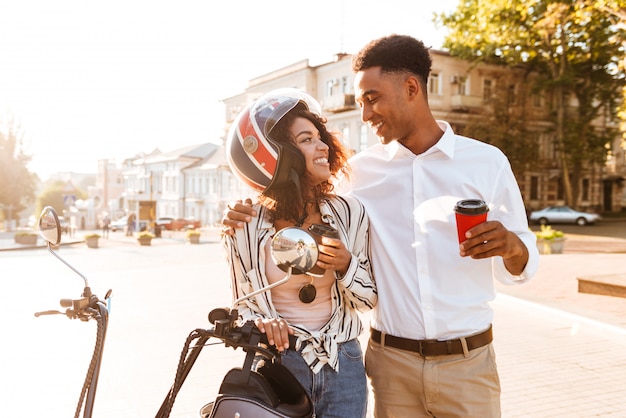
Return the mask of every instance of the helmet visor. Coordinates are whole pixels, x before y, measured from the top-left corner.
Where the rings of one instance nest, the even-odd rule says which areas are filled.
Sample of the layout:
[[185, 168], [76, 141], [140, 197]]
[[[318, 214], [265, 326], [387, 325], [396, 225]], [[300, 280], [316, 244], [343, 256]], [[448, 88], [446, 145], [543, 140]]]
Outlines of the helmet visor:
[[256, 101], [251, 110], [251, 115], [255, 115], [256, 119], [265, 121], [263, 128], [264, 133], [267, 137], [271, 131], [280, 120], [299, 103], [303, 103], [307, 108], [311, 112], [321, 116], [321, 108], [319, 104], [313, 97], [302, 91], [290, 88], [284, 88], [271, 91], [260, 98]]

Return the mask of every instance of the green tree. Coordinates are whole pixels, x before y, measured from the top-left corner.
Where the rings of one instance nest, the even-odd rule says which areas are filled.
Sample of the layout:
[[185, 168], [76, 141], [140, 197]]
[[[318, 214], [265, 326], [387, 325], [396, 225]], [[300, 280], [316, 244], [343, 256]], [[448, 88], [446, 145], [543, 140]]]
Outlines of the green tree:
[[63, 195], [63, 190], [65, 183], [62, 181], [54, 181], [45, 188], [37, 198], [37, 213], [41, 213], [44, 207], [49, 206], [53, 207], [58, 214], [63, 215], [65, 207]]
[[11, 119], [5, 126], [0, 122], [0, 136], [0, 208], [3, 209], [5, 219], [11, 218], [15, 220], [19, 220], [19, 213], [25, 209], [27, 205], [33, 202], [35, 195], [35, 190], [38, 178], [35, 174], [29, 171], [27, 166], [30, 161], [31, 157], [24, 152], [23, 147], [23, 136], [19, 132], [19, 128], [15, 122]]
[[537, 148], [537, 135], [528, 129], [527, 118], [527, 94], [519, 90], [514, 97], [508, 87], [520, 76], [524, 79], [529, 75], [525, 73], [520, 75], [507, 73], [503, 73], [493, 77], [495, 81], [495, 87], [489, 98], [484, 98], [488, 111], [478, 117], [471, 119], [465, 127], [462, 134], [478, 139], [495, 146], [502, 150], [510, 160], [513, 171], [519, 177], [523, 172], [536, 164], [538, 155]]
[[[622, 30], [626, 30], [626, 0], [587, 0], [592, 6], [603, 12], [613, 16], [615, 19], [615, 25]], [[621, 121], [622, 138], [623, 140], [621, 146], [626, 148], [626, 143], [623, 141], [626, 140], [626, 86], [622, 86], [622, 95], [623, 99], [618, 114]], [[626, 67], [626, 58], [620, 61], [620, 67], [623, 71]], [[622, 40], [622, 46], [624, 51], [626, 51], [626, 40]]]
[[[67, 182], [60, 180], [49, 180], [43, 184], [43, 191], [37, 196], [36, 213], [40, 213], [47, 206], [52, 206], [60, 216], [66, 214], [64, 210], [68, 209], [65, 205], [64, 194], [64, 190]], [[76, 189], [75, 194], [76, 199], [86, 199], [87, 193], [79, 187]]]
[[[521, 68], [539, 75], [532, 88], [548, 96], [554, 123], [554, 143], [561, 170], [566, 202], [575, 207], [578, 200], [577, 180], [585, 164], [602, 162], [606, 155], [606, 146], [613, 132], [609, 122], [615, 119], [624, 83], [624, 72], [622, 67], [624, 32], [616, 23], [619, 19], [614, 15], [603, 11], [590, 0], [536, 0], [520, 1], [486, 0], [461, 1], [456, 11], [438, 16], [438, 21], [450, 31], [443, 45], [454, 55], [470, 60]], [[570, 105], [575, 100], [576, 106]]]
[[587, 3], [597, 8], [601, 11], [615, 16], [619, 20], [615, 23], [623, 27], [626, 22], [626, 0], [586, 0], [586, 4]]

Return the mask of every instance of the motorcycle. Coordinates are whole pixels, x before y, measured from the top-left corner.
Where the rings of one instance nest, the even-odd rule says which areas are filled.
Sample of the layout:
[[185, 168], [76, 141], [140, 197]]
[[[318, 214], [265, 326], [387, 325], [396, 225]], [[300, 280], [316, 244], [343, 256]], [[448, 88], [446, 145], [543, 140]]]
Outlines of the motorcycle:
[[[243, 301], [287, 282], [293, 273], [300, 274], [314, 268], [318, 254], [316, 239], [308, 232], [298, 227], [288, 227], [278, 232], [271, 243], [271, 253], [277, 264], [287, 274], [283, 279], [234, 301], [230, 308], [223, 307], [214, 309], [207, 315], [212, 327], [194, 329], [186, 339], [180, 356], [174, 381], [154, 418], [165, 418], [169, 417], [177, 396], [203, 348], [208, 346], [211, 338], [218, 339], [225, 348], [242, 349], [246, 354], [242, 367], [231, 369], [225, 376], [215, 399], [200, 408], [199, 413], [200, 418], [250, 417], [271, 418], [306, 418], [314, 416], [312, 401], [298, 381], [280, 362], [280, 353], [266, 341], [265, 335], [260, 333], [252, 321], [240, 324], [237, 305]], [[86, 322], [93, 319], [97, 322], [96, 344], [75, 412], [75, 418], [79, 418], [82, 409], [84, 418], [92, 418], [107, 329], [111, 291], [109, 289], [103, 301], [94, 295], [85, 276], [64, 260], [54, 250], [61, 242], [61, 228], [58, 216], [53, 208], [46, 206], [39, 219], [39, 230], [42, 237], [47, 243], [48, 250], [83, 279], [85, 286], [79, 299], [61, 299], [61, 306], [67, 308], [65, 312], [54, 310], [38, 312], [34, 316], [59, 314]]]
[[66, 309], [64, 313], [58, 310], [49, 310], [35, 313], [36, 317], [61, 314], [71, 319], [78, 319], [84, 322], [94, 319], [97, 323], [96, 340], [95, 346], [75, 412], [75, 418], [79, 417], [82, 409], [84, 418], [92, 418], [99, 376], [108, 324], [108, 317], [109, 313], [108, 306], [112, 291], [107, 292], [104, 300], [99, 299], [91, 290], [87, 278], [57, 254], [52, 248], [60, 244], [62, 233], [61, 224], [55, 210], [51, 207], [46, 207], [42, 212], [38, 223], [40, 234], [46, 242], [49, 252], [57, 258], [82, 278], [85, 286], [81, 295], [78, 299], [62, 299], [59, 304]]

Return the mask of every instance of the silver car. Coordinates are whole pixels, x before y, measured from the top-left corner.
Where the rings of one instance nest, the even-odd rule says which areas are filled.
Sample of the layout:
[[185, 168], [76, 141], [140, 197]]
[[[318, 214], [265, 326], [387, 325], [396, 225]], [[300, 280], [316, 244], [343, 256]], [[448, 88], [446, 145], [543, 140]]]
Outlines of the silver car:
[[575, 224], [583, 226], [583, 225], [592, 224], [602, 219], [599, 214], [583, 212], [577, 211], [567, 206], [551, 206], [540, 210], [531, 212], [529, 219], [531, 223], [537, 223], [542, 225], [553, 224]]

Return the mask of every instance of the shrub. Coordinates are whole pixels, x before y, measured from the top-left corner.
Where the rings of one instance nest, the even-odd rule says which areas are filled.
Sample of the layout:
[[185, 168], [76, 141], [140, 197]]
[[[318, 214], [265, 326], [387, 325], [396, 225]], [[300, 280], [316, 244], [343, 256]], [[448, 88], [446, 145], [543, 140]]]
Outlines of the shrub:
[[197, 236], [201, 235], [201, 231], [194, 229], [190, 229], [186, 231], [186, 237]]
[[540, 231], [535, 232], [535, 234], [538, 239], [549, 240], [553, 240], [558, 238], [562, 238], [564, 237], [564, 233], [562, 231], [553, 229], [550, 225], [541, 225], [541, 227]]
[[38, 234], [34, 232], [30, 231], [19, 231], [15, 233], [15, 236], [19, 237], [26, 236], [37, 236]]

